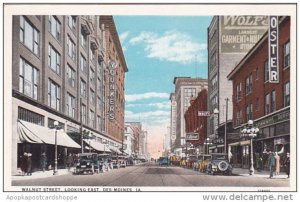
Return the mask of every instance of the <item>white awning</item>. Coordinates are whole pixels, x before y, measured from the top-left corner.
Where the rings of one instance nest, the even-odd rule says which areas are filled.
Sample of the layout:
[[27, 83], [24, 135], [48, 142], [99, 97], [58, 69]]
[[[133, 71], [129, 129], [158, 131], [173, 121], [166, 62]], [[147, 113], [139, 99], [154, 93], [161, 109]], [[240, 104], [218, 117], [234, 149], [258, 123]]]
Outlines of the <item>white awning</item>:
[[121, 154], [122, 152], [118, 149], [114, 147], [109, 147], [110, 150], [114, 153]]
[[[50, 144], [54, 145], [55, 143], [55, 131], [46, 127], [27, 122], [26, 121], [18, 120], [17, 126], [18, 128], [18, 142], [26, 142], [33, 143]], [[78, 144], [64, 132], [59, 130], [57, 132], [57, 145], [62, 146], [74, 148], [80, 148], [82, 147]]]
[[90, 140], [86, 139], [83, 141], [86, 142], [89, 146], [98, 151], [110, 152], [110, 149], [105, 145], [101, 143], [94, 140]]

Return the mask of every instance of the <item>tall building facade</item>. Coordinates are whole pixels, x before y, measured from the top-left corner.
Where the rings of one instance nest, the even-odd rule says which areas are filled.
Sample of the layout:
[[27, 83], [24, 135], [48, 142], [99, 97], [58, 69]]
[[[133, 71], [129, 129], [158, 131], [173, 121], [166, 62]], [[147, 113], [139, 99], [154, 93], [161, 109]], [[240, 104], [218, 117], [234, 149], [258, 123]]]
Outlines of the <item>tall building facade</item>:
[[190, 105], [190, 100], [192, 97], [196, 97], [199, 92], [203, 89], [207, 89], [207, 79], [200, 78], [182, 77], [176, 77], [174, 78], [175, 90], [176, 112], [176, 136], [175, 145], [177, 153], [181, 154], [182, 149], [182, 145], [185, 144], [185, 140], [184, 140], [186, 132], [185, 127], [185, 122], [184, 115], [186, 111]]
[[[253, 141], [253, 150], [255, 157], [262, 156], [264, 168], [267, 168], [267, 152], [270, 151], [278, 152], [284, 158], [290, 151], [290, 65], [290, 17], [279, 17], [278, 48], [279, 83], [270, 83], [268, 52], [269, 47], [268, 40], [268, 31], [261, 39], [229, 74], [228, 79], [232, 82], [233, 88], [233, 124], [238, 136], [249, 120], [253, 120], [254, 126], [259, 128], [259, 132], [257, 136]], [[232, 161], [236, 166], [249, 167], [250, 161], [250, 140], [241, 139], [238, 141], [227, 144], [232, 155]], [[281, 167], [283, 167], [282, 163], [284, 159], [281, 162]]]
[[175, 97], [175, 93], [171, 93], [169, 98], [171, 103], [170, 126], [170, 139], [171, 137], [170, 146], [173, 153], [174, 150], [175, 143], [176, 137], [176, 122], [177, 108], [176, 110], [177, 105]]
[[130, 126], [129, 124], [125, 124], [125, 128], [124, 143], [124, 149], [125, 153], [129, 155], [130, 156], [132, 156], [134, 153], [134, 145], [135, 147], [134, 142], [135, 142], [134, 137], [134, 131]]
[[133, 145], [134, 151], [133, 149], [133, 154], [137, 156], [138, 155], [140, 154], [141, 150], [141, 144], [140, 146], [141, 140], [143, 135], [142, 126], [141, 122], [125, 122], [126, 127], [130, 127], [132, 129], [133, 133], [134, 143], [133, 142], [134, 147]]
[[[38, 166], [40, 153], [47, 152], [49, 160], [54, 158], [52, 154], [53, 144], [46, 144], [39, 131], [53, 127], [54, 121], [58, 121], [61, 128], [67, 133], [74, 136], [74, 140], [79, 139], [83, 132], [91, 138], [100, 143], [104, 143], [116, 148], [120, 148], [123, 136], [116, 132], [112, 131], [106, 126], [110, 120], [106, 113], [109, 100], [107, 77], [110, 59], [114, 58], [117, 64], [121, 63], [121, 68], [116, 68], [116, 74], [120, 74], [119, 85], [124, 86], [124, 73], [127, 69], [122, 51], [120, 47], [115, 55], [109, 51], [107, 38], [112, 32], [115, 37], [111, 38], [113, 44], [119, 44], [117, 33], [110, 30], [113, 28], [107, 26], [109, 20], [101, 22], [102, 16], [13, 16], [13, 30], [12, 81], [13, 110], [12, 115], [13, 119], [12, 144], [12, 172], [16, 171], [20, 163], [19, 157], [24, 151], [33, 153], [34, 168]], [[71, 151], [80, 152], [63, 144], [59, 148], [59, 153], [65, 155]], [[117, 118], [115, 122], [119, 131], [122, 132], [122, 118]], [[124, 114], [124, 106], [116, 104], [119, 111], [116, 116], [123, 117], [119, 114]], [[34, 136], [40, 141], [34, 141], [31, 135], [35, 132]], [[80, 140], [76, 142], [82, 147], [84, 141]], [[114, 24], [113, 18], [109, 16], [110, 24]], [[122, 95], [119, 102], [122, 103]], [[121, 59], [117, 60], [116, 55]], [[120, 95], [125, 94], [119, 91]], [[125, 89], [119, 88], [120, 91]]]
[[226, 119], [226, 99], [228, 99], [227, 112], [227, 120], [232, 121], [232, 83], [228, 81], [227, 76], [245, 55], [263, 35], [267, 28], [267, 18], [262, 16], [214, 16], [208, 28], [208, 111], [210, 111], [210, 116], [208, 122], [207, 136], [211, 139], [218, 139], [221, 134], [217, 134], [217, 130], [219, 126], [225, 123]]

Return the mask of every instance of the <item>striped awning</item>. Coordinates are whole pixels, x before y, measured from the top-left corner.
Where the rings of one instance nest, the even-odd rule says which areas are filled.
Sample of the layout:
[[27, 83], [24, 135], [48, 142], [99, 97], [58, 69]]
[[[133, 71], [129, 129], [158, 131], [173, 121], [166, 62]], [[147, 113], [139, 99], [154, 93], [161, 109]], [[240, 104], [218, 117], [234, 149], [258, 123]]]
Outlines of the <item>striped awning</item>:
[[83, 141], [85, 142], [92, 148], [98, 151], [105, 152], [110, 152], [110, 149], [105, 145], [101, 143], [94, 140], [90, 140], [86, 139]]
[[[30, 143], [43, 144], [50, 144], [54, 145], [55, 143], [55, 131], [46, 127], [27, 122], [26, 121], [18, 120], [17, 126], [18, 134], [18, 142], [21, 143], [26, 142]], [[58, 129], [57, 134], [57, 145], [62, 146], [73, 148], [80, 148], [82, 147], [78, 144], [63, 131]]]

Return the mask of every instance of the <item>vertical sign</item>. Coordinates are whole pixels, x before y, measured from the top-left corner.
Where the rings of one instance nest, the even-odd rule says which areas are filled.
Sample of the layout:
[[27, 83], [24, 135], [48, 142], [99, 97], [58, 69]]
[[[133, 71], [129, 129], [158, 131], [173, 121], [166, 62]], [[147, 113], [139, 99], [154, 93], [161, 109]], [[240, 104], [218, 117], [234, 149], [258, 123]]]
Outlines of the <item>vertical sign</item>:
[[116, 65], [115, 61], [111, 60], [109, 63], [109, 96], [108, 94], [109, 102], [109, 106], [108, 113], [110, 121], [115, 119], [115, 65]]
[[269, 82], [272, 83], [279, 83], [279, 69], [278, 64], [279, 66], [278, 59], [278, 16], [270, 16], [269, 19], [269, 37], [268, 35], [269, 43]]

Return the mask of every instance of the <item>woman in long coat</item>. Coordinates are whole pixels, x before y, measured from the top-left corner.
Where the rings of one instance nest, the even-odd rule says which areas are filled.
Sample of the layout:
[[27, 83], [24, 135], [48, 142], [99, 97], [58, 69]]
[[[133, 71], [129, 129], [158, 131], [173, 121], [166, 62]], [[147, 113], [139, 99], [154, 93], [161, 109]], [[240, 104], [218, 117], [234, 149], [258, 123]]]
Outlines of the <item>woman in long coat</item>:
[[47, 157], [45, 152], [44, 151], [41, 155], [40, 165], [43, 171], [44, 172], [47, 166]]
[[287, 152], [287, 156], [285, 160], [284, 165], [286, 170], [286, 174], [289, 176], [286, 178], [289, 178], [290, 174], [290, 154], [288, 153]]
[[27, 164], [27, 175], [32, 175], [32, 154], [30, 153], [28, 153]]
[[22, 175], [25, 175], [27, 172], [27, 157], [28, 157], [26, 152], [25, 151], [21, 158], [21, 162], [20, 166], [22, 173]]
[[275, 175], [279, 175], [280, 169], [280, 157], [276, 151], [275, 154], [275, 161], [276, 159], [275, 166]]

